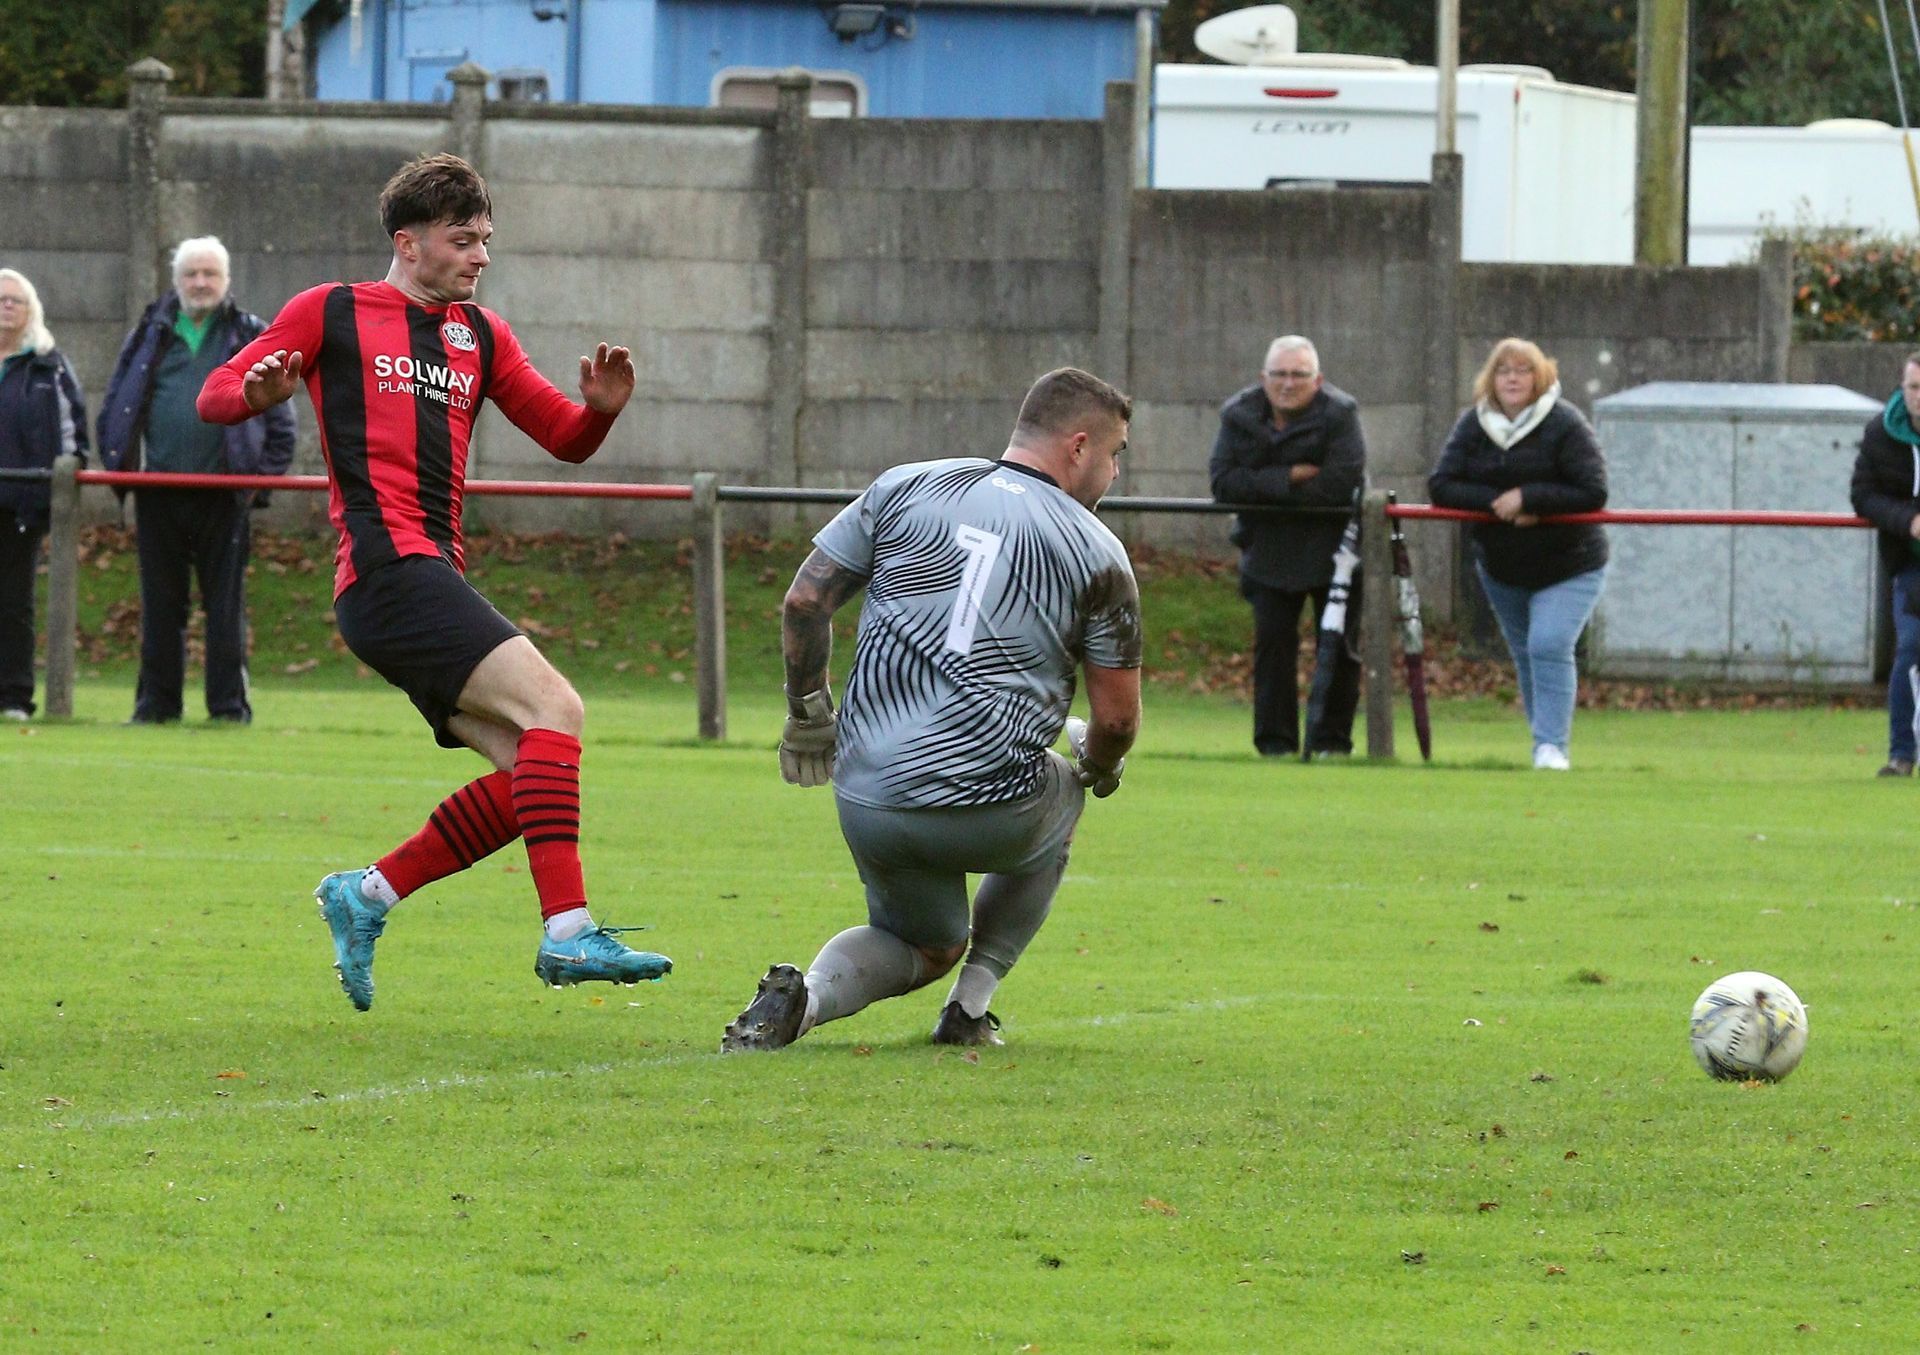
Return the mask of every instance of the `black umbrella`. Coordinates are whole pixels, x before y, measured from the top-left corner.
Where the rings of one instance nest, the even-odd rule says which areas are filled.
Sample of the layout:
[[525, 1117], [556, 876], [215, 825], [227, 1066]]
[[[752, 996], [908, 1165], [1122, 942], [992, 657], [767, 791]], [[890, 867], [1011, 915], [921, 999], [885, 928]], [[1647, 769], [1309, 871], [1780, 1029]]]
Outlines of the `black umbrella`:
[[[1412, 573], [1409, 551], [1397, 517], [1389, 517], [1396, 604], [1403, 657], [1416, 733], [1423, 761], [1431, 761], [1431, 732], [1427, 690], [1424, 669], [1424, 643], [1420, 612], [1420, 600]], [[1389, 492], [1387, 501], [1392, 505], [1395, 497]]]
[[1359, 540], [1361, 525], [1357, 507], [1345, 529], [1334, 554], [1334, 573], [1318, 631], [1313, 671], [1306, 711], [1306, 736], [1303, 740], [1302, 760], [1311, 759], [1313, 736], [1323, 718], [1340, 658], [1342, 647], [1346, 645], [1351, 588], [1360, 568]]

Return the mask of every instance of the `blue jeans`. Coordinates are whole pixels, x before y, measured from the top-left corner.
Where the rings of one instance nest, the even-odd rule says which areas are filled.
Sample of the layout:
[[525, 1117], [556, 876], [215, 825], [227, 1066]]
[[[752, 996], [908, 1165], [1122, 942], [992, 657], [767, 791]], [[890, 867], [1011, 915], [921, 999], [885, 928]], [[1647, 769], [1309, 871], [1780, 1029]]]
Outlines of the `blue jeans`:
[[1601, 596], [1606, 570], [1604, 566], [1542, 589], [1528, 589], [1501, 584], [1478, 566], [1480, 580], [1514, 661], [1519, 690], [1535, 744], [1551, 744], [1564, 750], [1568, 747], [1577, 685], [1574, 649]]
[[1889, 761], [1916, 761], [1916, 698], [1914, 686], [1915, 666], [1920, 663], [1920, 618], [1909, 610], [1920, 590], [1920, 560], [1903, 566], [1892, 576], [1891, 601], [1895, 640], [1892, 664], [1888, 682]]

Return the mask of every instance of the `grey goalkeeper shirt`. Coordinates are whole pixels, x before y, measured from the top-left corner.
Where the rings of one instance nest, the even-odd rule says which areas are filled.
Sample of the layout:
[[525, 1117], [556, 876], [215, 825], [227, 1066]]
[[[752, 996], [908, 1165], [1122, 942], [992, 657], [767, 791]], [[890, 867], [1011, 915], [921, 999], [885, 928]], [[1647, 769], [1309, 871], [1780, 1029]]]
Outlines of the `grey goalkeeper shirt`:
[[1082, 662], [1106, 668], [1138, 668], [1142, 653], [1139, 593], [1124, 546], [1095, 516], [1046, 477], [1010, 463], [964, 458], [908, 464], [889, 469], [814, 538], [816, 546], [838, 563], [870, 577], [841, 708], [834, 782], [838, 794], [860, 804], [885, 808], [981, 805], [1022, 799], [1040, 789], [1045, 757], [1066, 721]]

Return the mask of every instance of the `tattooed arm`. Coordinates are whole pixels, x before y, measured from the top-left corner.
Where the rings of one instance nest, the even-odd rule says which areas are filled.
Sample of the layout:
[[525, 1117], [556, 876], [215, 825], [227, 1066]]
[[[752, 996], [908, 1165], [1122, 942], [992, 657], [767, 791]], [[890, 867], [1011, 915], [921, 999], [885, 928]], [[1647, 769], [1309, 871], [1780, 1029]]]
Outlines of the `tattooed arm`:
[[805, 786], [826, 785], [831, 779], [837, 744], [837, 723], [828, 686], [828, 661], [831, 654], [833, 613], [868, 581], [867, 576], [844, 566], [816, 548], [799, 570], [784, 600], [782, 627], [788, 713], [779, 750], [781, 772], [787, 783]]
[[808, 694], [825, 691], [828, 683], [828, 665], [832, 644], [832, 618], [835, 612], [868, 582], [867, 576], [844, 566], [816, 547], [799, 569], [786, 595], [781, 616], [786, 688], [791, 703]]

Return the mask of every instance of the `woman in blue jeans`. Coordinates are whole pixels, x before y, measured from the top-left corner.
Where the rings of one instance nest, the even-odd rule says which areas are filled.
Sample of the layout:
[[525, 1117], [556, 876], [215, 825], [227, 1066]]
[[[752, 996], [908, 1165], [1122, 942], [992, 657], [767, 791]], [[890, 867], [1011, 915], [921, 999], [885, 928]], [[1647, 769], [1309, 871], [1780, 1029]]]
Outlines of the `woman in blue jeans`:
[[1499, 521], [1473, 524], [1468, 531], [1479, 577], [1512, 656], [1533, 742], [1533, 767], [1566, 771], [1577, 682], [1575, 646], [1600, 598], [1609, 552], [1600, 526], [1540, 522], [1542, 518], [1600, 510], [1607, 501], [1605, 460], [1592, 429], [1580, 412], [1561, 398], [1557, 365], [1529, 340], [1509, 337], [1496, 344], [1474, 381], [1474, 405], [1461, 413], [1428, 484], [1435, 505], [1490, 513]]

